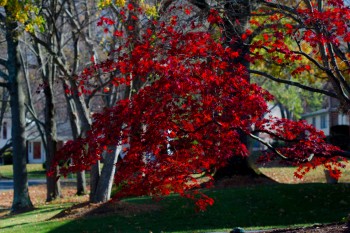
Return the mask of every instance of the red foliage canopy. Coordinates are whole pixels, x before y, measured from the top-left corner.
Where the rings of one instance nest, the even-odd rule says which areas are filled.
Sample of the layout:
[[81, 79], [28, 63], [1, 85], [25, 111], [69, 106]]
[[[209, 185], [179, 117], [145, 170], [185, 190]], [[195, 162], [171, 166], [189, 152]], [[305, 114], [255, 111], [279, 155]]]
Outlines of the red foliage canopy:
[[[113, 84], [133, 88], [134, 83], [142, 83], [141, 87], [127, 99], [121, 100], [113, 107], [94, 115], [94, 122], [91, 129], [84, 138], [68, 142], [57, 154], [55, 163], [73, 160], [71, 164], [66, 163], [61, 169], [62, 175], [81, 170], [87, 170], [100, 159], [103, 152], [115, 147], [124, 145], [125, 157], [119, 162], [115, 181], [120, 187], [117, 198], [133, 195], [148, 195], [159, 196], [175, 193], [195, 199], [200, 210], [213, 203], [212, 199], [194, 190], [202, 185], [194, 174], [211, 181], [214, 170], [224, 165], [231, 156], [248, 156], [248, 151], [240, 136], [247, 135], [259, 140], [254, 135], [258, 132], [269, 133], [272, 138], [282, 139], [288, 141], [288, 147], [273, 151], [293, 161], [308, 162], [310, 166], [328, 163], [337, 164], [334, 154], [338, 149], [324, 142], [324, 134], [304, 122], [294, 122], [283, 119], [263, 118], [268, 111], [266, 102], [272, 99], [271, 95], [257, 85], [249, 83], [246, 67], [236, 62], [231, 62], [238, 56], [237, 52], [222, 44], [220, 40], [215, 40], [211, 34], [201, 29], [201, 25], [180, 25], [173, 16], [169, 22], [159, 22], [153, 21], [151, 26], [143, 31], [141, 40], [118, 31], [114, 35], [124, 37], [124, 42], [115, 51], [118, 56], [114, 61], [109, 60], [86, 69], [81, 76], [82, 84], [87, 81], [99, 70], [106, 72], [118, 70], [120, 74], [113, 80]], [[135, 14], [142, 14], [140, 9], [130, 7], [123, 10], [123, 15], [131, 11]], [[220, 22], [218, 14], [212, 13], [209, 19], [213, 23]], [[100, 25], [113, 24], [111, 19], [101, 18]], [[143, 17], [139, 16], [132, 19], [137, 20]], [[316, 155], [310, 160], [310, 154]]]

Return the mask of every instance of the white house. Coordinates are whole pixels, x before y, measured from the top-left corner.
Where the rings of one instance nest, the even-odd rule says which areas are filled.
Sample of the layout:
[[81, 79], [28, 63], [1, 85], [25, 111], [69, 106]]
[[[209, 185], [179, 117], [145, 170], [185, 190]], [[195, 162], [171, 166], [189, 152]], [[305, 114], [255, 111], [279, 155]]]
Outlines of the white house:
[[324, 135], [329, 135], [330, 133], [330, 127], [332, 123], [330, 121], [331, 117], [331, 113], [329, 109], [322, 109], [317, 111], [302, 115], [302, 119], [306, 120], [309, 124], [311, 124], [316, 128], [323, 131], [326, 134]]
[[[28, 163], [31, 164], [44, 163], [46, 160], [46, 154], [44, 146], [40, 138], [35, 138], [37, 139], [33, 139], [27, 140], [27, 153]], [[67, 142], [67, 139], [59, 138], [58, 141], [57, 145], [57, 149], [60, 149], [63, 145], [66, 140]]]
[[302, 119], [306, 120], [309, 124], [311, 124], [317, 128], [317, 129], [321, 130], [326, 134], [324, 135], [329, 136], [331, 133], [331, 127], [338, 125], [350, 125], [350, 121], [349, 116], [350, 115], [342, 113], [339, 109], [339, 102], [333, 98], [329, 98], [329, 107], [313, 112], [312, 112], [302, 115]]
[[[45, 148], [38, 131], [37, 130], [35, 125], [31, 125], [31, 126], [27, 127], [26, 131], [27, 145], [27, 157], [28, 163], [32, 164], [35, 163], [44, 163], [46, 160], [46, 155]], [[58, 137], [57, 149], [60, 149], [66, 141], [70, 140], [72, 138], [70, 124], [66, 121], [67, 122], [57, 124], [57, 139]]]

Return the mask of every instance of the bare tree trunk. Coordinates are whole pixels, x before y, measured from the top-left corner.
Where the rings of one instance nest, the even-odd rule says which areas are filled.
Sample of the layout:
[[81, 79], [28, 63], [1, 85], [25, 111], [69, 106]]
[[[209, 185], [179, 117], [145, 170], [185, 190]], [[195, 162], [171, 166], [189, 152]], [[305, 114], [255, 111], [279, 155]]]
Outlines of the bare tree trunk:
[[[59, 174], [59, 170], [58, 166], [53, 168], [51, 166], [55, 155], [57, 150], [57, 131], [55, 115], [55, 103], [53, 89], [53, 85], [55, 78], [57, 70], [52, 58], [46, 54], [45, 55], [44, 48], [40, 45], [35, 43], [34, 48], [37, 54], [37, 59], [39, 64], [41, 68], [41, 74], [44, 86], [45, 103], [45, 107], [44, 112], [45, 120], [44, 125], [46, 142], [45, 146], [46, 158], [46, 169], [55, 173], [50, 176], [46, 176], [47, 196], [45, 201], [49, 202], [57, 198], [62, 196], [61, 189], [60, 180], [56, 178]], [[51, 34], [44, 34], [42, 36], [49, 46], [54, 46], [55, 40]], [[51, 28], [54, 22], [48, 21], [47, 27]]]
[[25, 129], [25, 114], [24, 95], [22, 85], [22, 81], [19, 74], [20, 66], [18, 55], [18, 36], [16, 30], [18, 24], [8, 22], [6, 26], [6, 37], [8, 57], [7, 63], [8, 77], [8, 86], [10, 94], [10, 102], [12, 121], [13, 166], [14, 182], [14, 195], [11, 210], [13, 212], [21, 211], [33, 208], [33, 206], [28, 193], [28, 182], [26, 164], [26, 152]]
[[[52, 176], [46, 176], [47, 184], [47, 197], [46, 201], [48, 202], [62, 196], [61, 189], [60, 181], [55, 178], [58, 177], [59, 171], [58, 167], [52, 168], [51, 166], [55, 155], [57, 150], [57, 135], [55, 115], [54, 94], [53, 96], [52, 84], [50, 80], [54, 79], [47, 79], [47, 84], [44, 90], [45, 96], [45, 134], [47, 139], [46, 158], [46, 168], [51, 171], [53, 171], [56, 173]], [[52, 66], [52, 70], [50, 71], [51, 75], [55, 75], [55, 70]]]

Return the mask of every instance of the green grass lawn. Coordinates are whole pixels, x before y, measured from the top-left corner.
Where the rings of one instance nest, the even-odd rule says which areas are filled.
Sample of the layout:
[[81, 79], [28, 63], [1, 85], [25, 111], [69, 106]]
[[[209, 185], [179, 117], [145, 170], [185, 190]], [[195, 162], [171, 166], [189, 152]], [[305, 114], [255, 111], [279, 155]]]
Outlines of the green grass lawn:
[[[44, 179], [46, 174], [42, 164], [27, 164], [28, 178], [31, 179]], [[4, 165], [0, 166], [0, 174], [5, 177], [9, 178], [13, 178], [13, 174], [12, 165]]]
[[[46, 177], [46, 173], [44, 169], [42, 164], [27, 164], [28, 178], [29, 179], [45, 179]], [[8, 178], [13, 178], [13, 174], [12, 165], [0, 165], [0, 174], [5, 177]], [[75, 174], [71, 174], [66, 177], [68, 178], [74, 178], [76, 177]], [[87, 179], [91, 176], [89, 176], [89, 172], [86, 172], [86, 177]]]
[[[32, 212], [0, 218], [0, 228], [2, 233], [14, 232], [37, 233], [49, 232], [53, 233], [68, 232], [183, 232], [196, 232], [227, 231], [235, 227], [242, 227], [246, 229], [261, 229], [322, 223], [338, 222], [344, 220], [349, 213], [350, 195], [350, 185], [346, 184], [275, 184], [250, 187], [245, 187], [215, 190], [210, 190], [206, 193], [215, 199], [215, 204], [205, 212], [195, 212], [193, 202], [174, 196], [167, 197], [158, 203], [162, 208], [156, 211], [128, 216], [119, 215], [69, 220], [47, 220], [69, 205], [45, 205]], [[153, 202], [149, 197], [142, 198], [131, 198], [124, 200], [133, 203], [148, 203]]]

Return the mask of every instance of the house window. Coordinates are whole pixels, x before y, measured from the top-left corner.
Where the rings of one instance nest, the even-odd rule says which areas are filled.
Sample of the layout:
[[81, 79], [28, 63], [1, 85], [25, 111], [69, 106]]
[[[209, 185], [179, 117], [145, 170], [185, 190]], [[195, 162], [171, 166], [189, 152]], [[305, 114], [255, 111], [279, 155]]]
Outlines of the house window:
[[315, 128], [316, 126], [316, 117], [312, 117], [312, 124]]
[[41, 159], [41, 143], [39, 142], [33, 142], [33, 159]]
[[321, 118], [321, 127], [322, 129], [327, 128], [327, 126], [326, 115], [322, 115]]
[[3, 139], [7, 139], [7, 122], [3, 122], [3, 128], [2, 135]]

